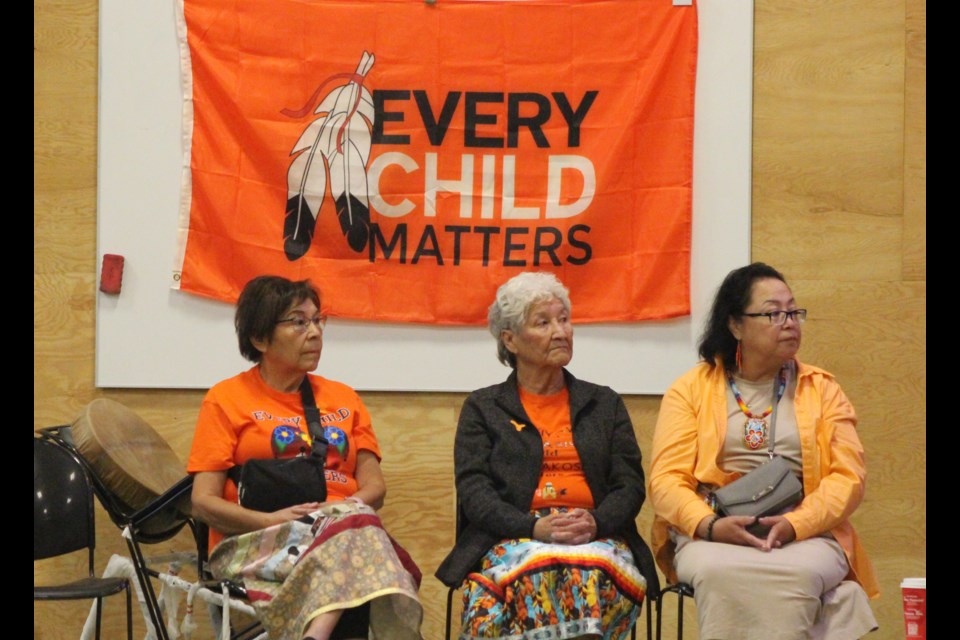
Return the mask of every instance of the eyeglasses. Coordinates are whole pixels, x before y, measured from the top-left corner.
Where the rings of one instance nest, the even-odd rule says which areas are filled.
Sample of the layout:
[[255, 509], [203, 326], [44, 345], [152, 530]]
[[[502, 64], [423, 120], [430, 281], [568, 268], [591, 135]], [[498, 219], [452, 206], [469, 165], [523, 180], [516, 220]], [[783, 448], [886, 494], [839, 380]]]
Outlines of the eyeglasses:
[[301, 334], [306, 332], [309, 325], [311, 324], [315, 327], [322, 333], [326, 324], [327, 316], [319, 315], [309, 319], [302, 316], [278, 320], [276, 324], [291, 323], [293, 328], [296, 333]]
[[807, 314], [807, 309], [796, 309], [789, 311], [776, 311], [761, 313], [744, 313], [743, 316], [750, 317], [767, 317], [771, 325], [784, 325], [788, 317], [792, 318], [799, 324], [804, 324]]

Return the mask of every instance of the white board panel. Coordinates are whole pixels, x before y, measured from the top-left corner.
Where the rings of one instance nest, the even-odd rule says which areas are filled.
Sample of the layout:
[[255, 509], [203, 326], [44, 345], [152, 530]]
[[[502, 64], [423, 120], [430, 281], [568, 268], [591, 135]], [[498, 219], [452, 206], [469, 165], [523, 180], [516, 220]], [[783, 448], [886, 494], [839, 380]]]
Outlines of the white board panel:
[[[238, 353], [233, 326], [233, 306], [169, 289], [176, 249], [181, 177], [185, 147], [182, 143], [180, 65], [174, 2], [130, 2], [126, 0], [101, 0], [98, 177], [98, 268], [105, 253], [125, 256], [122, 290], [118, 296], [96, 292], [96, 386], [126, 388], [205, 388], [250, 366]], [[749, 262], [753, 33], [753, 0], [700, 0], [698, 4], [700, 37], [695, 112], [691, 297], [691, 317], [661, 322], [580, 325], [575, 327], [575, 348], [570, 370], [577, 376], [631, 394], [662, 394], [674, 379], [697, 361], [696, 344], [714, 291], [726, 273]], [[508, 372], [496, 359], [494, 339], [483, 329], [358, 322], [331, 319], [318, 372], [362, 390], [427, 391], [467, 391], [502, 380]]]

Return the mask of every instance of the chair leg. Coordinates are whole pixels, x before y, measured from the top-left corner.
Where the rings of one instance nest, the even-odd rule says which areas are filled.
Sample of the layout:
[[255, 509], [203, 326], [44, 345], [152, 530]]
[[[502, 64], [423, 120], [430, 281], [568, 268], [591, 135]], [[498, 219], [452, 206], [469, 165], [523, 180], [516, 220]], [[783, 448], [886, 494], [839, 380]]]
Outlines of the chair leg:
[[102, 602], [102, 598], [96, 598], [96, 614], [95, 635], [96, 639], [99, 640], [101, 633], [101, 624]]
[[133, 533], [128, 529], [124, 530], [127, 545], [143, 595], [158, 640], [169, 640], [169, 636], [151, 579], [146, 561]]
[[685, 597], [694, 597], [693, 588], [689, 585], [685, 583], [678, 583], [664, 588], [660, 593], [656, 601], [657, 612], [656, 635], [656, 640], [662, 640], [662, 617], [663, 599], [666, 594], [670, 592], [675, 592], [678, 598], [677, 609], [677, 640], [682, 640], [683, 634], [683, 609]]
[[678, 633], [677, 640], [682, 640], [683, 634], [683, 614], [684, 596], [682, 592], [678, 592], [678, 617], [677, 621]]
[[131, 592], [132, 586], [128, 580], [125, 590], [126, 604], [127, 639], [132, 640], [132, 608], [131, 610], [132, 603]]
[[450, 587], [448, 590], [446, 606], [445, 636], [445, 640], [450, 640], [451, 636], [450, 637], [451, 629], [452, 603], [454, 588]]
[[652, 631], [652, 604], [649, 599], [650, 598], [644, 597], [644, 604], [646, 604], [646, 620], [647, 640], [653, 640]]
[[656, 624], [656, 640], [662, 640], [662, 617], [663, 598], [666, 592], [667, 591], [661, 591], [656, 601], [656, 614], [657, 619]]

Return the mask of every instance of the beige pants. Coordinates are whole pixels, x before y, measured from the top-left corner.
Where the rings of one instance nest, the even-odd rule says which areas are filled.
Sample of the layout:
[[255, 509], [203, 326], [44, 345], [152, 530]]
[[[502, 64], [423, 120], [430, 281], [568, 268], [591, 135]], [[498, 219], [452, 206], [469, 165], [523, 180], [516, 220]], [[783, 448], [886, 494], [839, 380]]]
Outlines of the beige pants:
[[701, 640], [856, 640], [878, 627], [864, 590], [855, 581], [843, 581], [848, 572], [847, 560], [841, 546], [830, 537], [820, 537], [792, 543], [767, 553], [751, 547], [696, 540], [674, 534], [677, 547], [675, 562], [678, 578], [694, 587]]

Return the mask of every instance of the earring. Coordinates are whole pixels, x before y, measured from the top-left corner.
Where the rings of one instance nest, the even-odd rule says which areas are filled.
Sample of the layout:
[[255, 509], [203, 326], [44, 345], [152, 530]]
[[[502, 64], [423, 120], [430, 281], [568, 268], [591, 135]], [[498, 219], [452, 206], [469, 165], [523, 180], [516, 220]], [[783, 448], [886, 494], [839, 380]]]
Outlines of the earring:
[[735, 356], [735, 360], [738, 372], [742, 367], [741, 340], [737, 340], [737, 346]]

